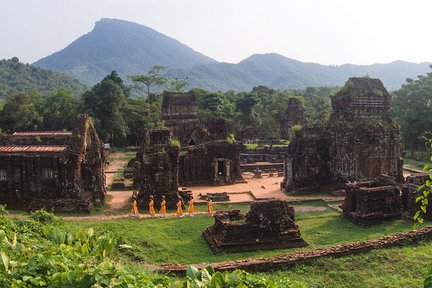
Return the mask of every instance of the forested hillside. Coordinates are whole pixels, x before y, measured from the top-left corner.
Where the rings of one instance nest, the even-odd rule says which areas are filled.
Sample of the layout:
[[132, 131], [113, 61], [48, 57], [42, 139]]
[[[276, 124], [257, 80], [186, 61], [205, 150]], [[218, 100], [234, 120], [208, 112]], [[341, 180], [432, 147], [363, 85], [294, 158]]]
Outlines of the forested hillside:
[[82, 36], [60, 51], [37, 61], [33, 65], [58, 71], [74, 77], [84, 83], [92, 85], [102, 80], [104, 76], [114, 70], [118, 72], [121, 77], [137, 74], [142, 74], [154, 65], [162, 65], [166, 67], [165, 76], [182, 79], [188, 78], [190, 83], [189, 88], [197, 87], [208, 90], [217, 91], [248, 91], [259, 85], [281, 90], [323, 86], [342, 86], [348, 78], [356, 76], [360, 77], [368, 75], [382, 80], [387, 89], [391, 91], [400, 88], [406, 78], [414, 78], [427, 72], [429, 63], [412, 63], [400, 61], [385, 64], [359, 65], [348, 64], [337, 66], [303, 62], [274, 53], [260, 54], [255, 54], [235, 64], [218, 62], [198, 52], [174, 39], [160, 33], [148, 27], [131, 22], [115, 19], [102, 19], [96, 23], [93, 30]]
[[234, 90], [239, 91], [249, 90], [256, 86], [261, 85], [277, 89], [284, 89], [329, 86], [342, 86], [349, 77], [357, 77], [368, 76], [381, 79], [388, 90], [392, 91], [400, 88], [406, 78], [414, 78], [429, 71], [428, 65], [431, 63], [421, 63], [419, 64], [401, 61], [397, 61], [385, 64], [359, 65], [346, 64], [339, 66], [329, 66], [312, 63], [307, 63], [288, 58], [278, 54], [272, 53], [267, 54], [255, 54], [236, 64], [221, 63], [197, 66], [185, 69], [172, 69], [167, 72], [168, 76], [188, 78], [192, 87], [200, 87], [204, 89], [220, 91]]
[[27, 64], [20, 63], [18, 58], [15, 57], [8, 60], [0, 60], [0, 98], [3, 98], [12, 93], [38, 91], [42, 96], [46, 96], [59, 89], [64, 88], [70, 90], [74, 95], [78, 95], [82, 93], [86, 90], [86, 86], [81, 83], [77, 80], [68, 77], [63, 74], [49, 70], [40, 68]]

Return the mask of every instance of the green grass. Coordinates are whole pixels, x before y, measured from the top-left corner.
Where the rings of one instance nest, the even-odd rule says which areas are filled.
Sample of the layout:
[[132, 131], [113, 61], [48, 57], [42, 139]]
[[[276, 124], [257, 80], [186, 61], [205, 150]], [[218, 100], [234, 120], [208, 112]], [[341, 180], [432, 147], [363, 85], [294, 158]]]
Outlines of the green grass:
[[133, 253], [134, 259], [153, 264], [174, 263], [190, 264], [199, 263], [206, 263], [258, 257], [269, 257], [287, 253], [298, 250], [312, 249], [332, 245], [372, 239], [398, 232], [412, 229], [413, 223], [409, 221], [397, 220], [370, 227], [360, 227], [343, 218], [338, 214], [332, 211], [330, 215], [325, 213], [321, 216], [314, 215], [309, 217], [298, 217], [297, 223], [301, 230], [304, 240], [309, 243], [309, 247], [285, 250], [260, 251], [241, 253], [214, 255], [201, 235], [203, 230], [214, 223], [213, 218], [203, 215], [198, 215], [193, 218], [186, 217], [181, 219], [174, 218], [160, 219], [123, 219], [103, 222], [73, 221], [65, 223], [71, 229], [94, 227], [96, 229], [109, 229], [128, 239], [130, 243], [136, 245], [136, 249]]
[[419, 161], [417, 160], [404, 158], [403, 160], [404, 162], [404, 166], [407, 166], [409, 168], [415, 168], [413, 169], [423, 170], [423, 167], [427, 164], [429, 164], [429, 162], [423, 161]]
[[420, 151], [416, 150], [412, 152], [411, 150], [406, 150], [405, 153], [405, 159], [409, 158], [414, 160], [421, 161], [429, 161], [430, 156], [432, 155], [427, 151]]
[[[62, 224], [73, 230], [92, 227], [96, 230], [111, 230], [134, 246], [134, 250], [125, 254], [119, 254], [123, 262], [132, 268], [140, 270], [147, 269], [147, 265], [154, 265], [170, 263], [188, 264], [205, 263], [210, 263], [240, 259], [267, 257], [290, 253], [296, 251], [312, 249], [357, 241], [363, 241], [377, 238], [402, 231], [413, 229], [413, 222], [405, 220], [396, 220], [369, 227], [360, 227], [341, 217], [340, 213], [329, 207], [325, 201], [306, 201], [293, 204], [297, 207], [306, 206], [325, 207], [325, 211], [317, 212], [296, 212], [296, 222], [299, 226], [303, 237], [310, 246], [302, 248], [214, 255], [201, 235], [203, 230], [214, 223], [214, 219], [205, 215], [197, 215], [193, 218], [186, 217], [179, 219], [175, 218], [157, 219], [124, 219], [94, 222], [90, 221], [67, 221]], [[422, 242], [417, 244], [372, 251], [365, 253], [337, 258], [327, 257], [288, 267], [284, 267], [265, 273], [260, 273], [268, 277], [285, 275], [291, 279], [304, 282], [310, 287], [422, 287], [422, 283], [432, 259], [432, 242]], [[243, 212], [249, 211], [249, 204], [214, 203], [216, 210], [239, 209]], [[196, 204], [196, 211], [206, 211], [206, 204]], [[125, 211], [129, 211], [130, 207], [124, 206]], [[423, 225], [432, 224], [428, 222]]]
[[249, 144], [244, 144], [246, 148], [246, 149], [251, 150], [257, 149], [259, 145], [256, 143], [247, 143]]
[[431, 242], [422, 242], [417, 245], [398, 247], [371, 251], [366, 253], [335, 258], [328, 257], [311, 261], [304, 264], [299, 264], [268, 273], [259, 273], [268, 276], [278, 276], [283, 275], [295, 280], [302, 281], [309, 287], [340, 287], [359, 288], [392, 287], [423, 287], [423, 281], [429, 268], [432, 259]]

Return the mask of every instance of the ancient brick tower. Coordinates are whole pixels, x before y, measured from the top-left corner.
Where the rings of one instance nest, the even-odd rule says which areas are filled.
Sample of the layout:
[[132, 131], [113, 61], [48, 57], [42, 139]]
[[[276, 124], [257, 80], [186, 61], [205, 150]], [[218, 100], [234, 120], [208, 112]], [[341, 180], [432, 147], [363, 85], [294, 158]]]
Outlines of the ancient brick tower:
[[150, 195], [153, 195], [156, 207], [159, 207], [163, 194], [166, 198], [168, 209], [174, 209], [178, 198], [178, 171], [179, 147], [171, 144], [171, 132], [169, 128], [161, 127], [163, 128], [146, 129], [142, 146], [140, 150], [137, 154], [138, 161], [136, 163], [135, 172], [140, 192], [138, 196], [138, 203], [140, 207], [147, 207], [150, 199]]
[[301, 100], [297, 98], [288, 98], [288, 107], [286, 111], [286, 119], [280, 122], [280, 137], [284, 139], [291, 139], [292, 134], [292, 127], [296, 125], [304, 125], [306, 121], [305, 122], [304, 111], [303, 106]]
[[360, 181], [369, 180], [384, 174], [394, 177], [396, 181], [403, 182], [401, 152], [402, 148], [400, 130], [390, 115], [390, 107], [391, 97], [379, 79], [363, 78], [350, 78], [339, 92], [332, 97], [332, 113], [329, 123], [320, 123], [313, 126], [307, 123], [297, 132], [293, 136], [288, 149], [288, 153], [285, 158], [285, 177], [282, 186], [288, 191], [298, 191], [304, 189], [310, 189], [329, 184], [342, 183], [352, 180]]
[[394, 177], [399, 182], [403, 181], [401, 153], [402, 148], [400, 131], [390, 114], [390, 107], [391, 97], [379, 79], [365, 78], [350, 78], [339, 92], [332, 97], [332, 106], [333, 110], [328, 128], [330, 140], [329, 155], [329, 167], [334, 179], [357, 180], [374, 178], [382, 174], [387, 174]]
[[171, 129], [174, 138], [178, 139], [182, 145], [194, 145], [199, 143], [195, 143], [196, 139], [193, 139], [193, 133], [196, 128], [202, 128], [197, 113], [197, 101], [195, 93], [193, 91], [185, 93], [163, 91], [162, 118], [165, 122], [165, 126]]

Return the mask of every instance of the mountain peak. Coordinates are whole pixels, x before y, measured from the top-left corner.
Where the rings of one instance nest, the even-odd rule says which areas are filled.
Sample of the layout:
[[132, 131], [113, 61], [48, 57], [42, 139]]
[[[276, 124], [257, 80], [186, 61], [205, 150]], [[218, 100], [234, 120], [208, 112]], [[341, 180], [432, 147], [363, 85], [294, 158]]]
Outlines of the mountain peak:
[[92, 84], [99, 81], [114, 69], [121, 75], [140, 74], [146, 73], [151, 66], [158, 64], [173, 68], [185, 68], [203, 64], [216, 63], [216, 61], [196, 51], [182, 43], [151, 28], [135, 23], [123, 20], [107, 18], [103, 18], [96, 22], [93, 30], [79, 38], [62, 50], [35, 62], [37, 66], [63, 72], [75, 77], [85, 83]]

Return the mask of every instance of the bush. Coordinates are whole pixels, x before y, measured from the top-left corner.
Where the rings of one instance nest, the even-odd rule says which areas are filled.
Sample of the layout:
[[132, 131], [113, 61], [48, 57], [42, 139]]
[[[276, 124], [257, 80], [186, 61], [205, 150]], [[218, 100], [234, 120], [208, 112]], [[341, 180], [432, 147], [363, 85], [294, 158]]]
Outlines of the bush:
[[4, 217], [8, 215], [9, 213], [6, 208], [6, 205], [0, 205], [0, 217]]
[[295, 134], [296, 134], [301, 131], [303, 127], [301, 126], [303, 125], [296, 124], [298, 125], [294, 125], [291, 129], [292, 133]]
[[51, 212], [48, 212], [43, 209], [41, 209], [31, 213], [29, 217], [31, 219], [44, 224], [55, 224], [60, 222], [60, 218], [56, 216]]

